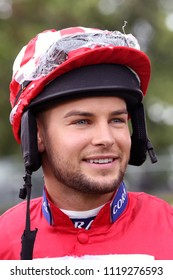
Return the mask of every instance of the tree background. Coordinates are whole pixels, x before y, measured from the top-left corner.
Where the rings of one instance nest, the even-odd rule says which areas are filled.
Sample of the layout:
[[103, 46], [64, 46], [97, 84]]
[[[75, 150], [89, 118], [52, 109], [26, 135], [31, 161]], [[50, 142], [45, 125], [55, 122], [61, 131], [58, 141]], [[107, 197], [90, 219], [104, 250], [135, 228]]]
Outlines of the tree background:
[[[157, 167], [151, 167], [148, 162], [142, 169], [144, 172], [138, 181], [138, 189], [142, 189], [152, 193], [154, 190], [161, 190], [169, 201], [173, 190], [173, 114], [173, 46], [173, 0], [167, 0], [81, 0], [19, 0], [0, 0], [0, 104], [0, 158], [2, 161], [0, 175], [7, 176], [6, 183], [10, 178], [12, 173], [7, 172], [3, 168], [4, 159], [13, 156], [21, 161], [21, 153], [20, 146], [15, 142], [9, 121], [9, 116], [11, 108], [9, 101], [9, 84], [11, 80], [13, 62], [20, 49], [32, 38], [38, 33], [46, 29], [59, 29], [74, 26], [82, 26], [121, 31], [125, 21], [128, 21], [125, 29], [126, 33], [131, 33], [136, 36], [141, 46], [141, 49], [147, 53], [151, 60], [152, 68], [152, 76], [146, 99], [143, 101], [146, 105], [146, 113], [148, 128], [148, 132], [151, 140], [154, 145], [160, 160]], [[131, 168], [129, 172], [132, 179], [136, 178], [139, 173], [136, 169]], [[151, 168], [158, 176], [153, 176], [154, 173], [147, 175]]]

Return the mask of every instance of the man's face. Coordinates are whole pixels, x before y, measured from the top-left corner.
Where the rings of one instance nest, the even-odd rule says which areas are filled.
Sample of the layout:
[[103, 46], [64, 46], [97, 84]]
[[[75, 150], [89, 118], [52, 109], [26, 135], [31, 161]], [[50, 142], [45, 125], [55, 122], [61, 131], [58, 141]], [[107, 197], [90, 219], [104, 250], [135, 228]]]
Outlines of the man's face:
[[65, 186], [83, 193], [108, 193], [112, 192], [118, 187], [122, 180], [129, 160], [131, 141], [128, 125], [128, 115], [125, 101], [116, 97], [93, 97], [75, 100], [60, 104], [52, 108], [41, 114], [38, 118], [38, 143], [39, 151], [43, 154], [42, 161], [43, 169], [45, 177], [54, 179], [53, 181]]

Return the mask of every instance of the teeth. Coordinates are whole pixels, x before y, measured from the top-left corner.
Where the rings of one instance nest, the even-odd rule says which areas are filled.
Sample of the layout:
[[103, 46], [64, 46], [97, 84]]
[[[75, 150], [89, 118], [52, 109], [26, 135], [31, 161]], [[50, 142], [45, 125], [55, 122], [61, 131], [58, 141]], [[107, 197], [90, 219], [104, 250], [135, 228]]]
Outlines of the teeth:
[[103, 159], [95, 159], [87, 160], [87, 162], [91, 163], [100, 164], [104, 164], [108, 163], [113, 162], [113, 158], [107, 158]]

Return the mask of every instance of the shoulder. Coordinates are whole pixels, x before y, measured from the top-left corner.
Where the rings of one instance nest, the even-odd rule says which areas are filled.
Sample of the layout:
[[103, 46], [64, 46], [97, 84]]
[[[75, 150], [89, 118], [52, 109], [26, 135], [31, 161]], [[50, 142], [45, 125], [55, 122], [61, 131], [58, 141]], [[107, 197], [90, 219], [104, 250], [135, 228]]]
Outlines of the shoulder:
[[171, 211], [173, 211], [173, 205], [172, 207], [169, 203], [162, 199], [158, 197], [147, 193], [141, 192], [129, 192], [129, 198], [137, 201], [141, 203], [154, 204], [156, 206], [166, 207], [167, 208]]
[[[24, 201], [4, 212], [0, 217], [0, 245], [1, 243], [0, 258], [1, 260], [5, 260], [9, 259], [11, 260], [20, 258], [21, 242], [21, 237], [23, 233], [25, 227], [26, 215], [26, 201]], [[37, 199], [33, 199], [30, 201], [31, 217], [31, 221], [33, 226], [35, 226], [34, 223], [37, 223], [37, 218], [38, 220], [40, 216], [39, 214], [41, 211], [42, 198], [35, 198]]]
[[[26, 201], [24, 201], [12, 207], [3, 213], [0, 217], [0, 228], [6, 224], [13, 226], [15, 222], [16, 221], [19, 223], [26, 215]], [[42, 202], [42, 198], [40, 197], [33, 199], [30, 202], [30, 207], [31, 211], [35, 210]], [[10, 224], [9, 222], [10, 220]]]
[[152, 195], [146, 193], [140, 192], [129, 192], [129, 196], [130, 204], [137, 208], [139, 211], [141, 210], [148, 215], [156, 215], [166, 219], [169, 220], [172, 227], [173, 229], [173, 206], [172, 206], [167, 202], [162, 199]]

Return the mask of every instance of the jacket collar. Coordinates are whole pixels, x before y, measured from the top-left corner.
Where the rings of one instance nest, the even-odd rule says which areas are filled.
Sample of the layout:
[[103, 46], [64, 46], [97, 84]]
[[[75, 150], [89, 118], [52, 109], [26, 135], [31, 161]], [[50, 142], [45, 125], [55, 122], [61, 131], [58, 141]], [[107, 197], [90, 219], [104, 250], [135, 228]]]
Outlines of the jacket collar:
[[[127, 206], [128, 202], [128, 196], [126, 187], [124, 183], [122, 182], [115, 194], [111, 202], [106, 203], [103, 207], [99, 212], [94, 221], [92, 224], [92, 227], [101, 224], [105, 223], [106, 224], [110, 223], [114, 223], [122, 214], [125, 210]], [[68, 226], [73, 227], [74, 227], [72, 222], [69, 217], [65, 214], [57, 207], [52, 203], [46, 190], [46, 188], [45, 187], [43, 191], [42, 204], [42, 212], [45, 218], [49, 225], [56, 226], [60, 225], [68, 227]]]

